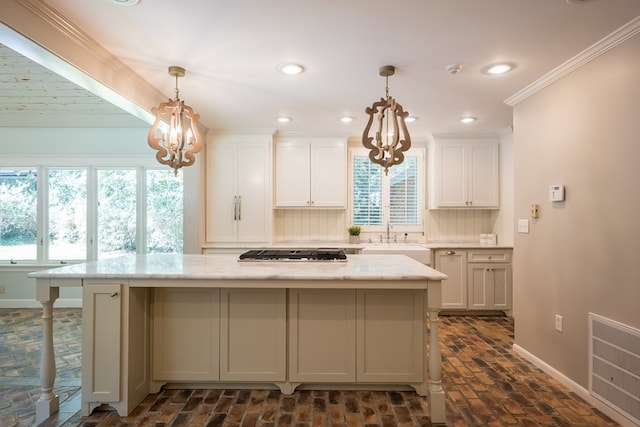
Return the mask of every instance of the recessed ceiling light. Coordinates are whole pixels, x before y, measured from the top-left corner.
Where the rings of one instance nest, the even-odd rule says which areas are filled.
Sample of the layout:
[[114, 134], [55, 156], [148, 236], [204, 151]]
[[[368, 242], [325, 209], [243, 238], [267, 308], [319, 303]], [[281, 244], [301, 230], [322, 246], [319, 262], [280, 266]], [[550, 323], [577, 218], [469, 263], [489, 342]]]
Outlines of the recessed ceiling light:
[[406, 123], [410, 123], [414, 122], [419, 119], [418, 118], [414, 116], [408, 116], [405, 120]]
[[296, 75], [301, 73], [304, 71], [304, 67], [302, 65], [296, 64], [284, 64], [279, 67], [279, 68], [282, 73], [289, 75]]
[[340, 118], [340, 121], [344, 123], [351, 123], [354, 119], [354, 118], [349, 116], [345, 116]]
[[281, 123], [287, 123], [291, 122], [292, 119], [289, 117], [282, 116], [277, 118], [277, 121]]
[[474, 117], [469, 116], [465, 116], [460, 119], [461, 122], [465, 124], [469, 124], [475, 122], [477, 119]]
[[515, 68], [515, 64], [506, 62], [497, 63], [491, 64], [483, 68], [482, 72], [486, 74], [495, 75], [503, 74], [510, 71]]
[[136, 5], [141, 1], [139, 0], [110, 0], [114, 3], [120, 5], [127, 6], [131, 6]]

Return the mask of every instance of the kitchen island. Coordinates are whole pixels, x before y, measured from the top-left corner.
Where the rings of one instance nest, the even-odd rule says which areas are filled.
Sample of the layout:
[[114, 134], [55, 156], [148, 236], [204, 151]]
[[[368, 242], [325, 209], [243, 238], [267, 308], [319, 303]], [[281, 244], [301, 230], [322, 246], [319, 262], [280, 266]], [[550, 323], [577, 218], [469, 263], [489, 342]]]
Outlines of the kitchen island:
[[278, 388], [285, 394], [293, 393], [295, 389], [411, 389], [428, 398], [428, 413], [433, 423], [445, 423], [444, 392], [441, 383], [441, 361], [438, 340], [438, 314], [441, 304], [441, 282], [446, 276], [408, 257], [401, 255], [349, 255], [346, 261], [315, 262], [311, 261], [239, 262], [237, 255], [143, 255], [123, 257], [35, 272], [38, 299], [43, 307], [43, 332], [41, 370], [42, 395], [36, 405], [37, 423], [58, 410], [58, 399], [53, 392], [55, 373], [52, 327], [52, 308], [62, 286], [79, 286], [83, 287], [83, 311], [82, 414], [86, 415], [102, 404], [109, 404], [123, 416], [128, 415], [148, 394], [158, 392], [162, 387], [237, 388]]

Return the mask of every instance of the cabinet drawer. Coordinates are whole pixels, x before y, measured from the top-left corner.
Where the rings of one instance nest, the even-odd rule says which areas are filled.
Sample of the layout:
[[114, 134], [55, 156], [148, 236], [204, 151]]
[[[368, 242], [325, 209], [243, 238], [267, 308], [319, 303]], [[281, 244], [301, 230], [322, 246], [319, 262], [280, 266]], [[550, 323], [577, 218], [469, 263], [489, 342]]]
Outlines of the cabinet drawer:
[[489, 263], [498, 262], [507, 263], [511, 261], [511, 251], [469, 251], [468, 254], [467, 262], [472, 263]]

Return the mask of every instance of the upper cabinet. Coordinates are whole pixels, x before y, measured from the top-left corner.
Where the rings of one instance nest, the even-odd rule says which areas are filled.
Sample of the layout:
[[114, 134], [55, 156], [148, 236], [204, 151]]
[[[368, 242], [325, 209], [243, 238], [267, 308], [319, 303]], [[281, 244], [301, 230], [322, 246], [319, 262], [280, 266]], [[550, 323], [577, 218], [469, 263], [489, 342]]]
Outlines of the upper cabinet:
[[206, 158], [206, 244], [229, 243], [270, 243], [272, 218], [271, 168], [272, 158], [271, 154], [272, 138], [270, 134], [259, 135], [231, 134], [227, 135], [217, 135], [207, 139]]
[[346, 141], [342, 141], [328, 138], [316, 139], [285, 140], [275, 143], [275, 208], [298, 208], [302, 207], [321, 208], [346, 208], [346, 194], [347, 190], [346, 173], [347, 164]]
[[499, 208], [499, 141], [489, 140], [448, 140], [432, 142], [429, 146], [429, 209], [446, 208], [482, 208], [486, 209]]

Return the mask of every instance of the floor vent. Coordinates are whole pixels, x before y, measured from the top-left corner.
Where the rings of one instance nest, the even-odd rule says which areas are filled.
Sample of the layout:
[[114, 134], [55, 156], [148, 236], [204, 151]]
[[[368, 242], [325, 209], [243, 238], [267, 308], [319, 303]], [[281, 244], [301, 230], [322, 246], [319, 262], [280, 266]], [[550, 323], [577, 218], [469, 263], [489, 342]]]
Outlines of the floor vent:
[[589, 312], [589, 393], [640, 425], [640, 330], [628, 326]]

